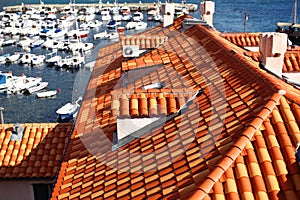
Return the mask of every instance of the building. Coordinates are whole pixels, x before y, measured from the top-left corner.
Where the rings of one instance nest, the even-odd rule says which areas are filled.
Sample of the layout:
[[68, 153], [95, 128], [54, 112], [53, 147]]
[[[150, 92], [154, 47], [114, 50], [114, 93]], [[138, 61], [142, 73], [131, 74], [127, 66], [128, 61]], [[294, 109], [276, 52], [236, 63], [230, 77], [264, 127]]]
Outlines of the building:
[[[50, 195], [52, 199], [213, 199], [298, 199], [300, 195], [300, 169], [296, 151], [300, 138], [300, 91], [296, 85], [276, 76], [262, 66], [260, 53], [247, 51], [244, 47], [253, 44], [248, 34], [238, 34], [231, 37], [238, 37], [251, 43], [244, 45], [237, 45], [229, 41], [227, 37], [207, 25], [191, 25], [183, 16], [174, 20], [174, 24], [166, 27], [158, 26], [132, 37], [121, 36], [120, 41], [101, 49], [85, 94], [77, 120], [73, 129], [70, 125], [60, 124], [55, 126], [68, 128], [62, 132], [71, 132], [70, 136], [59, 133], [61, 150], [65, 148], [65, 152], [57, 155], [62, 156], [62, 160], [51, 175], [58, 170], [53, 190]], [[299, 59], [286, 60], [296, 55], [289, 51], [283, 55], [283, 69], [298, 65]], [[40, 143], [37, 139], [37, 144], [31, 151], [34, 157]], [[33, 129], [31, 138], [35, 138], [34, 133], [42, 133], [34, 128], [28, 128]], [[0, 172], [9, 164], [2, 162]], [[273, 56], [277, 59], [282, 56], [275, 52]], [[9, 159], [1, 154], [2, 160]], [[3, 131], [8, 128], [3, 125]], [[281, 69], [282, 65], [276, 66]]]

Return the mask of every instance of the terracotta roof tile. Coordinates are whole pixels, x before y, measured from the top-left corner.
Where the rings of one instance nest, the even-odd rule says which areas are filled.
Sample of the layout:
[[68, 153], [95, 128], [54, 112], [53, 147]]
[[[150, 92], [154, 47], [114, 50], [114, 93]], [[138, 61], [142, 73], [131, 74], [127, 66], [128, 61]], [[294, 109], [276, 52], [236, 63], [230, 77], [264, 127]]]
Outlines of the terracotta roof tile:
[[13, 129], [13, 124], [2, 124], [0, 127], [1, 131], [0, 170], [0, 175], [2, 179], [16, 179], [25, 178], [29, 179], [34, 178], [54, 178], [61, 163], [62, 157], [72, 126], [71, 124], [20, 124], [24, 129], [23, 135], [20, 140], [10, 140]]
[[[80, 193], [82, 197], [111, 199], [116, 198], [138, 199], [142, 198], [153, 199], [167, 198], [186, 199], [203, 199], [212, 197], [231, 198], [286, 198], [300, 195], [299, 167], [296, 163], [294, 151], [299, 139], [299, 104], [290, 96], [299, 94], [296, 90], [288, 91], [285, 97], [277, 90], [286, 89], [286, 84], [263, 71], [253, 62], [244, 57], [244, 51], [219, 36], [218, 32], [198, 25], [178, 31], [183, 17], [175, 20], [176, 25], [165, 28], [157, 27], [150, 29], [149, 33], [168, 37], [167, 41], [156, 49], [148, 51], [137, 59], [123, 59], [120, 44], [116, 43], [100, 50], [99, 54], [68, 148], [52, 194], [52, 200], [72, 194], [77, 198], [76, 191], [84, 186]], [[117, 127], [116, 117], [135, 118], [150, 117], [157, 114], [169, 118], [162, 126], [155, 126], [143, 135], [135, 138], [119, 148], [113, 149]], [[204, 92], [194, 99], [185, 113], [173, 117], [172, 113], [177, 112], [181, 105], [194, 95], [187, 92], [200, 90]], [[165, 88], [153, 90], [141, 90], [143, 86], [164, 81]], [[233, 38], [242, 45], [257, 40], [248, 35], [247, 38]], [[122, 66], [122, 72], [116, 76], [112, 75]], [[86, 113], [91, 113], [87, 119]], [[95, 167], [95, 172], [90, 171]], [[182, 95], [180, 91], [187, 93]], [[131, 62], [132, 68], [128, 67]]]
[[259, 46], [259, 33], [223, 33], [220, 35], [232, 43], [238, 46], [243, 46], [241, 47], [250, 46], [248, 47], [255, 46]]

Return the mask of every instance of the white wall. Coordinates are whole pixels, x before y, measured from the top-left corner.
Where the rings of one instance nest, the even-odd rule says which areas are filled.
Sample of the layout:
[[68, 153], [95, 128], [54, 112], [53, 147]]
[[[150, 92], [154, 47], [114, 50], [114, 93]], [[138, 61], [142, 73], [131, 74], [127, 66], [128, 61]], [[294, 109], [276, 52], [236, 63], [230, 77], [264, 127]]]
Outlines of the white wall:
[[0, 200], [21, 200], [19, 199], [26, 200], [34, 200], [34, 194], [32, 184], [32, 182], [26, 181], [28, 182], [22, 181], [0, 181]]

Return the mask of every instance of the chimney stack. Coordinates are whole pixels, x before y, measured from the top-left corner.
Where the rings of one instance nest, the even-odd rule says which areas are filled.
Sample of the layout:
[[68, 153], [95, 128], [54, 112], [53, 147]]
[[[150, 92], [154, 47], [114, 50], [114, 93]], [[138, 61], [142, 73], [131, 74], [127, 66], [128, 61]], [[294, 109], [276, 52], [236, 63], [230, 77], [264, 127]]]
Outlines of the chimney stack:
[[259, 53], [260, 51], [260, 62], [263, 66], [266, 69], [276, 75], [280, 77], [282, 77], [282, 70], [284, 62], [284, 55], [286, 51], [287, 47], [287, 34], [283, 33], [267, 32], [268, 33], [264, 33], [260, 34]]
[[202, 20], [206, 21], [209, 26], [213, 27], [213, 15], [215, 11], [215, 2], [207, 0], [206, 0], [200, 3], [200, 11], [202, 15]]
[[124, 39], [124, 34], [125, 28], [123, 27], [118, 27], [117, 30], [120, 42], [123, 37]]
[[166, 2], [166, 3], [161, 5], [161, 11], [163, 18], [163, 27], [169, 26], [170, 25], [174, 23], [175, 6], [176, 5], [172, 2], [174, 1], [168, 1], [170, 2]]

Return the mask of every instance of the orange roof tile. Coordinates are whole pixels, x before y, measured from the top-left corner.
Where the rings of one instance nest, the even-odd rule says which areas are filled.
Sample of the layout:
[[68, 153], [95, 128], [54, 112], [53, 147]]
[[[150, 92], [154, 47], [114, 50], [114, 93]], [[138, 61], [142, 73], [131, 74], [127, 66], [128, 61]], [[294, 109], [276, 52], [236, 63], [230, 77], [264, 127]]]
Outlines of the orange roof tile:
[[[181, 23], [184, 17], [175, 20], [175, 25], [165, 28], [159, 26], [148, 30], [147, 34], [168, 36], [168, 40], [163, 45], [136, 58], [123, 59], [120, 42], [101, 49], [82, 104], [52, 195], [51, 199], [101, 198], [106, 199], [190, 199], [221, 198], [225, 199], [238, 198], [290, 198], [299, 196], [299, 167], [296, 162], [294, 152], [299, 139], [299, 103], [295, 97], [300, 94], [298, 90], [260, 69], [256, 63], [243, 55], [245, 51], [222, 38], [214, 30], [198, 25], [181, 29]], [[161, 117], [161, 126], [154, 126], [141, 130], [146, 133], [142, 135], [131, 135], [134, 139], [114, 150], [113, 147], [116, 139], [117, 119], [123, 116], [148, 117], [150, 112], [167, 113], [168, 117]], [[190, 102], [186, 111], [176, 115], [169, 115], [170, 110], [178, 110], [181, 100], [171, 93], [168, 100], [164, 93], [171, 90], [178, 91], [194, 91], [203, 90], [203, 93]], [[141, 90], [142, 86], [164, 81], [166, 88], [145, 91]], [[153, 61], [155, 56], [161, 57], [156, 65]], [[162, 111], [155, 109], [155, 105], [160, 105]], [[130, 69], [128, 63], [135, 63]]]
[[244, 47], [247, 46], [249, 47], [254, 46], [259, 46], [259, 33], [221, 33], [220, 35], [232, 43], [238, 46]]
[[60, 124], [54, 123], [52, 124], [21, 124], [24, 130], [22, 139], [18, 140], [11, 139], [13, 128], [13, 124], [1, 124], [0, 129], [1, 134], [0, 135], [0, 175], [1, 179], [38, 178], [53, 178], [59, 169], [68, 138], [71, 132], [72, 124]]

